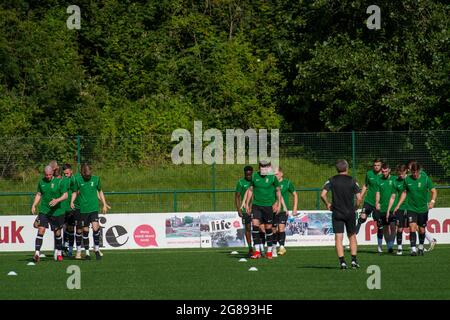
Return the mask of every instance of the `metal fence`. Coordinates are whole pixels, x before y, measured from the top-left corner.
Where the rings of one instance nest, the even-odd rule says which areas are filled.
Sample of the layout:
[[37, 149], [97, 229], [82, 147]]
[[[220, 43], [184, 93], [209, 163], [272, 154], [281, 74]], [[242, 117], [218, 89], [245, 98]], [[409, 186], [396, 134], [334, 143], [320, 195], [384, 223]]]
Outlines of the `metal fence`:
[[[43, 168], [50, 160], [57, 160], [60, 165], [66, 162], [76, 166], [84, 162], [92, 164], [95, 174], [100, 176], [108, 201], [112, 206], [111, 212], [166, 212], [183, 211], [234, 210], [234, 188], [238, 179], [242, 177], [243, 164], [221, 164], [175, 165], [171, 162], [170, 153], [176, 142], [170, 141], [170, 136], [154, 135], [150, 136], [115, 137], [0, 137], [0, 214], [28, 214], [37, 184]], [[280, 134], [279, 141], [280, 163], [287, 178], [291, 179], [299, 192], [299, 209], [323, 209], [319, 197], [322, 184], [335, 173], [334, 164], [337, 158], [348, 159], [352, 173], [361, 183], [374, 158], [381, 158], [393, 167], [410, 159], [417, 159], [439, 188], [437, 206], [450, 206], [450, 131], [413, 131], [409, 132], [365, 132]]]

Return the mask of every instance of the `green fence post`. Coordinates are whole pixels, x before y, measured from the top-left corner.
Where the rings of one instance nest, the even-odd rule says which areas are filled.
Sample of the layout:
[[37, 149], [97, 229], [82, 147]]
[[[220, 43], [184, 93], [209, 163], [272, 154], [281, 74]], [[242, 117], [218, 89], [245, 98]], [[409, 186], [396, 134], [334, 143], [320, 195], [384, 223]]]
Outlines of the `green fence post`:
[[357, 171], [356, 154], [356, 139], [355, 132], [356, 131], [352, 130], [352, 175], [355, 179], [357, 175]]
[[177, 193], [175, 190], [173, 193], [173, 202], [174, 212], [177, 212]]
[[78, 134], [77, 139], [77, 168], [78, 172], [80, 171], [81, 155], [81, 144], [80, 137]]

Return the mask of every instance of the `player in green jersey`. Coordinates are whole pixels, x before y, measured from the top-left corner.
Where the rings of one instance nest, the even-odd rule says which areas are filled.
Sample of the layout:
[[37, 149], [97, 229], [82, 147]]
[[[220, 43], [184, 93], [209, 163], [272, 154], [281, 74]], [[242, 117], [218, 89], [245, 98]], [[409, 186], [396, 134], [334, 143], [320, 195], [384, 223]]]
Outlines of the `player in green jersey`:
[[[83, 244], [85, 248], [85, 259], [90, 259], [89, 248], [89, 225], [92, 224], [94, 245], [94, 249], [97, 260], [101, 260], [101, 255], [99, 251], [99, 238], [100, 234], [99, 229], [99, 219], [98, 215], [99, 211], [99, 198], [103, 204], [102, 213], [105, 214], [110, 207], [107, 204], [101, 186], [100, 177], [92, 175], [92, 170], [90, 166], [84, 163], [81, 168], [81, 176], [77, 177], [71, 201], [71, 208], [75, 210], [75, 201], [79, 196], [80, 210], [80, 214], [75, 219], [77, 223], [76, 230], [77, 234], [83, 233]], [[79, 247], [77, 242], [77, 248], [76, 259], [81, 259], [81, 247]]]
[[[412, 256], [423, 255], [424, 251], [425, 229], [428, 219], [428, 211], [434, 207], [437, 195], [437, 190], [435, 189], [431, 180], [428, 176], [420, 172], [421, 168], [419, 164], [412, 164], [411, 169], [411, 176], [406, 177], [405, 182], [405, 188], [396, 207], [395, 206], [394, 213], [398, 210], [408, 196], [408, 220], [410, 228], [411, 254]], [[419, 229], [419, 250], [416, 249], [417, 229]], [[428, 202], [430, 191], [431, 193], [431, 201]]]
[[[434, 248], [437, 242], [437, 240], [431, 236], [430, 235], [427, 231], [426, 229], [425, 231], [425, 237], [429, 243], [430, 245], [428, 250], [426, 249], [423, 250], [426, 251], [432, 251]], [[411, 166], [418, 163], [417, 160], [413, 159], [412, 159], [408, 161], [407, 165], [409, 175], [411, 172]], [[420, 173], [423, 174], [427, 175], [425, 171], [421, 167]]]
[[[292, 214], [297, 215], [298, 196], [295, 187], [292, 182], [288, 179], [283, 177], [283, 170], [279, 166], [275, 173], [275, 175], [278, 180], [280, 184], [281, 198], [281, 204], [277, 202], [276, 205], [275, 211], [278, 211], [277, 208], [280, 207], [279, 213], [274, 215], [273, 228], [273, 256], [282, 255], [286, 254], [285, 243], [286, 235], [285, 231], [286, 223], [288, 218], [289, 212], [289, 194], [293, 194], [294, 200]], [[280, 245], [278, 253], [277, 254], [276, 247], [278, 241]]]
[[[38, 214], [37, 225], [38, 227], [38, 231], [35, 243], [35, 253], [33, 259], [35, 262], [39, 262], [40, 258], [40, 252], [45, 232], [49, 225], [54, 233], [55, 245], [57, 251], [56, 258], [57, 261], [62, 261], [62, 239], [61, 232], [64, 222], [64, 211], [61, 207], [61, 203], [68, 197], [67, 185], [63, 183], [62, 179], [58, 179], [53, 176], [54, 174], [52, 167], [46, 166], [44, 170], [44, 177], [39, 181], [36, 194], [31, 209], [32, 214]], [[39, 203], [39, 209], [36, 208]]]
[[73, 184], [75, 183], [75, 179], [73, 174], [72, 167], [70, 164], [67, 163], [62, 166], [64, 178], [69, 181], [69, 195], [68, 199], [63, 202], [63, 206], [65, 210], [65, 221], [63, 238], [64, 246], [64, 251], [66, 252], [67, 256], [71, 257], [73, 249], [75, 234], [75, 209], [71, 209], [70, 205], [72, 194]]
[[[393, 214], [396, 224], [397, 253], [397, 255], [402, 255], [402, 246], [403, 232], [404, 228], [408, 228], [407, 209], [407, 198], [399, 208], [395, 214]], [[389, 203], [388, 212], [389, 212], [397, 206], [400, 196], [405, 189], [405, 179], [407, 175], [407, 170], [408, 170], [406, 165], [398, 165], [396, 171], [397, 173], [397, 177], [394, 182], [394, 190], [395, 194], [391, 198]]]
[[[266, 256], [268, 259], [272, 259], [272, 247], [273, 235], [272, 231], [273, 215], [273, 206], [277, 200], [281, 203], [281, 198], [280, 185], [273, 172], [271, 163], [266, 161], [260, 161], [259, 166], [259, 171], [253, 174], [251, 184], [248, 190], [248, 196], [246, 200], [246, 209], [249, 210], [249, 204], [252, 198], [253, 200], [251, 212], [252, 212], [252, 234], [255, 247], [255, 252], [251, 258], [253, 259], [257, 259], [261, 257], [260, 244], [261, 246], [260, 229], [260, 225], [264, 226], [267, 248]], [[279, 213], [280, 208], [279, 207], [276, 213]]]
[[250, 256], [253, 255], [252, 245], [251, 228], [251, 214], [245, 210], [245, 206], [242, 206], [245, 200], [245, 196], [246, 192], [250, 186], [252, 174], [253, 174], [253, 168], [250, 166], [246, 166], [244, 169], [244, 177], [240, 179], [237, 183], [235, 190], [235, 202], [236, 210], [238, 211], [238, 215], [242, 218], [242, 222], [245, 228], [245, 235], [249, 251], [248, 255]]
[[381, 175], [381, 171], [382, 161], [379, 159], [375, 159], [373, 162], [373, 168], [366, 173], [365, 182], [362, 188], [362, 192], [361, 194], [364, 200], [363, 208], [360, 214], [356, 228], [356, 234], [358, 234], [361, 226], [367, 219], [371, 215], [373, 215], [376, 210], [375, 205], [375, 196], [376, 190], [375, 192], [376, 185], [378, 180]]
[[374, 219], [377, 223], [377, 232], [378, 252], [382, 253], [383, 234], [386, 240], [389, 253], [393, 253], [393, 248], [395, 233], [395, 224], [394, 215], [391, 215], [388, 209], [391, 198], [395, 197], [395, 182], [398, 178], [391, 175], [391, 170], [388, 164], [383, 163], [381, 170], [382, 174], [375, 187], [376, 193], [376, 197], [375, 206], [376, 210], [374, 213]]

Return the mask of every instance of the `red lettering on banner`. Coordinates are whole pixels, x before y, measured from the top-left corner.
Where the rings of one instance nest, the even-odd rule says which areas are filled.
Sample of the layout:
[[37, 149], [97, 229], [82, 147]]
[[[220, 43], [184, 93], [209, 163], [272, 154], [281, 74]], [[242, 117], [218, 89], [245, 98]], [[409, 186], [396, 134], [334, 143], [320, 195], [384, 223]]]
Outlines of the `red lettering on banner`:
[[16, 228], [16, 221], [12, 221], [11, 224], [11, 239], [12, 243], [20, 242], [18, 243], [24, 243], [24, 241], [20, 233], [23, 230], [24, 226], [20, 226], [19, 228]]
[[443, 226], [443, 233], [445, 233], [449, 232], [450, 220], [450, 219], [446, 219], [445, 221], [444, 219]]
[[377, 233], [377, 225], [375, 221], [369, 221], [366, 223], [365, 230], [365, 239], [366, 241], [370, 241], [371, 237], [371, 235], [373, 235]]
[[5, 243], [5, 244], [10, 243], [24, 243], [23, 237], [22, 237], [21, 233], [24, 227], [24, 226], [17, 227], [17, 222], [15, 221], [11, 221], [11, 226], [4, 226], [2, 229], [0, 226], [0, 244]]
[[3, 243], [9, 243], [9, 227], [5, 227], [7, 226], [3, 227], [3, 233], [1, 227], [0, 229], [0, 244]]
[[435, 219], [430, 219], [427, 223], [427, 231], [431, 233], [439, 233], [441, 232], [440, 227], [439, 221]]

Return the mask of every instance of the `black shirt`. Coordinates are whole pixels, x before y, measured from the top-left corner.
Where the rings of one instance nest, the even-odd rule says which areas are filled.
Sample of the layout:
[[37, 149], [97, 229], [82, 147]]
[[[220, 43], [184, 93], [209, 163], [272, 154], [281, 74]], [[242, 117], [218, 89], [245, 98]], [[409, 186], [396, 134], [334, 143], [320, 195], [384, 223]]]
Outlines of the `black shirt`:
[[361, 190], [355, 179], [350, 176], [346, 175], [341, 175], [337, 174], [324, 183], [323, 189], [325, 189], [332, 192], [332, 203], [331, 208], [332, 212], [336, 213], [340, 215], [349, 215], [355, 213], [354, 199], [354, 195], [361, 192]]

